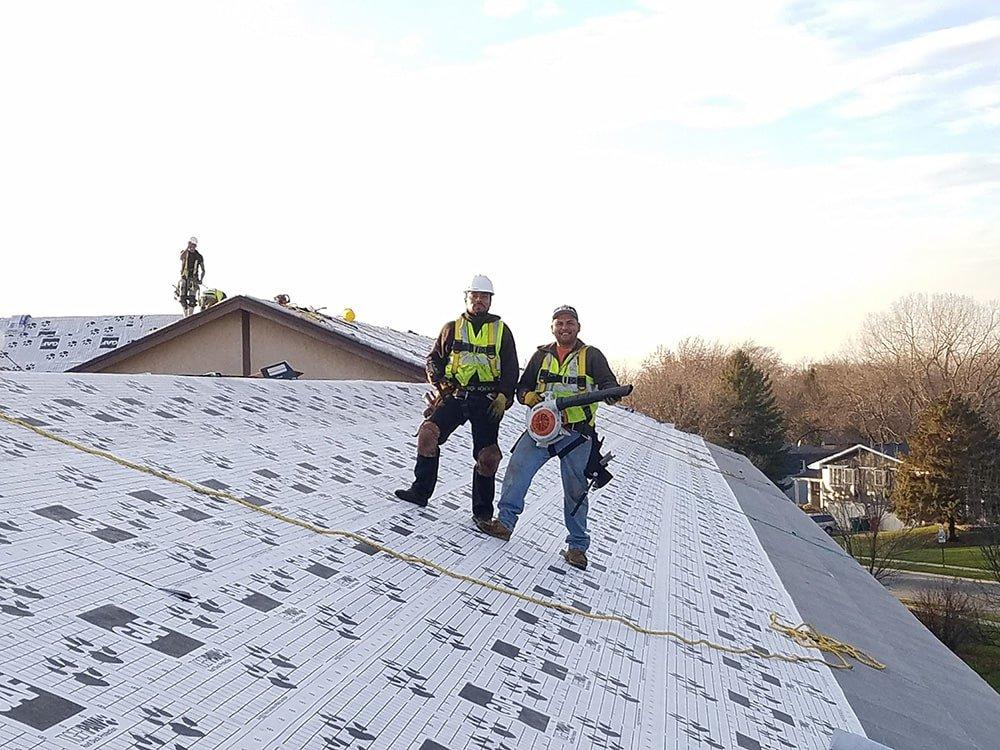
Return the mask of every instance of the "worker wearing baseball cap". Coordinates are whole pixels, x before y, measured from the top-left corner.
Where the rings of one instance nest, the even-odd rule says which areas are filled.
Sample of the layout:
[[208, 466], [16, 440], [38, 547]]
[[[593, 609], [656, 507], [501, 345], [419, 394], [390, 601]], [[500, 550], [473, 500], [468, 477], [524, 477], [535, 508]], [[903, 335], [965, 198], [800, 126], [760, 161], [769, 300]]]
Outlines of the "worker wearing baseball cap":
[[[505, 473], [497, 518], [479, 527], [483, 532], [506, 541], [510, 536], [523, 509], [525, 496], [536, 473], [551, 458], [557, 455], [560, 459], [568, 549], [561, 553], [568, 564], [585, 570], [588, 562], [586, 553], [590, 540], [587, 528], [587, 504], [588, 481], [586, 473], [593, 449], [597, 447], [596, 422], [597, 404], [566, 408], [562, 413], [563, 424], [569, 434], [549, 446], [539, 446], [525, 433], [517, 442]], [[559, 397], [618, 386], [617, 380], [602, 352], [595, 347], [584, 344], [578, 337], [581, 328], [577, 311], [572, 305], [561, 305], [553, 311], [551, 325], [554, 342], [538, 347], [525, 369], [516, 388], [518, 400], [531, 408], [548, 395]]]

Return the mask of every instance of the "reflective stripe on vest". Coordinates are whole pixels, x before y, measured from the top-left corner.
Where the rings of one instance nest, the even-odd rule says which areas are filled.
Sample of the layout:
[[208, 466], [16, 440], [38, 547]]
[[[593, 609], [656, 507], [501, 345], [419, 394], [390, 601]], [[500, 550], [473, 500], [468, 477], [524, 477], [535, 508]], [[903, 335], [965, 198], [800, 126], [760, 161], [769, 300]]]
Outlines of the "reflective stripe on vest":
[[463, 387], [468, 386], [474, 374], [478, 377], [478, 382], [484, 384], [496, 382], [500, 375], [500, 361], [499, 352], [502, 341], [504, 325], [501, 320], [483, 324], [478, 333], [474, 331], [472, 323], [463, 316], [455, 321], [451, 356], [446, 366], [445, 378]]
[[[596, 384], [587, 372], [586, 363], [588, 347], [584, 346], [575, 352], [571, 352], [561, 364], [554, 353], [547, 351], [539, 369], [537, 391], [542, 392], [552, 392], [558, 397], [575, 395], [579, 393], [596, 390]], [[597, 404], [583, 406], [571, 407], [563, 411], [564, 423], [570, 425], [586, 422], [593, 427], [597, 410]]]

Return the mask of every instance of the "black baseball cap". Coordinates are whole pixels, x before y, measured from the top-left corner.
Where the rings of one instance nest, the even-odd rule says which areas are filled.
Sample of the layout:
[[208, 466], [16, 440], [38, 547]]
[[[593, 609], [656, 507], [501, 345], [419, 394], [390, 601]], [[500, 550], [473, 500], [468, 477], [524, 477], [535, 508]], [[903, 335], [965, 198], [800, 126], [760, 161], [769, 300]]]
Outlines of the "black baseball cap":
[[552, 316], [553, 320], [561, 315], [567, 314], [579, 321], [579, 317], [575, 307], [568, 305], [561, 305], [554, 310]]

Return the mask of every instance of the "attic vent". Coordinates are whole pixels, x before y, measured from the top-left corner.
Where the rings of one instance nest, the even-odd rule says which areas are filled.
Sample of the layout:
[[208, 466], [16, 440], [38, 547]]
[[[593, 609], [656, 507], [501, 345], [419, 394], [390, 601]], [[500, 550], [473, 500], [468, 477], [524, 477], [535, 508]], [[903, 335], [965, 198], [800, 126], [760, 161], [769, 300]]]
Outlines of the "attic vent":
[[294, 370], [286, 360], [278, 363], [264, 367], [260, 371], [263, 377], [273, 379], [296, 379], [304, 373]]

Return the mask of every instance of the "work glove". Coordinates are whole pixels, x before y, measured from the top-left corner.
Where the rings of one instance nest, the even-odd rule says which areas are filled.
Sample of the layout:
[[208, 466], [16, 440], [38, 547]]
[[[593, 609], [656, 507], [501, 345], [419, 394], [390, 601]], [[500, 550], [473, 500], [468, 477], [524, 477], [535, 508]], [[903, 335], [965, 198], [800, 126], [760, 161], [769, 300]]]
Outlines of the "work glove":
[[493, 398], [488, 410], [490, 417], [495, 421], [499, 422], [503, 416], [507, 406], [507, 397], [502, 393], [497, 393]]
[[543, 399], [540, 393], [533, 391], [529, 391], [523, 395], [523, 401], [526, 406], [530, 408], [540, 403]]

